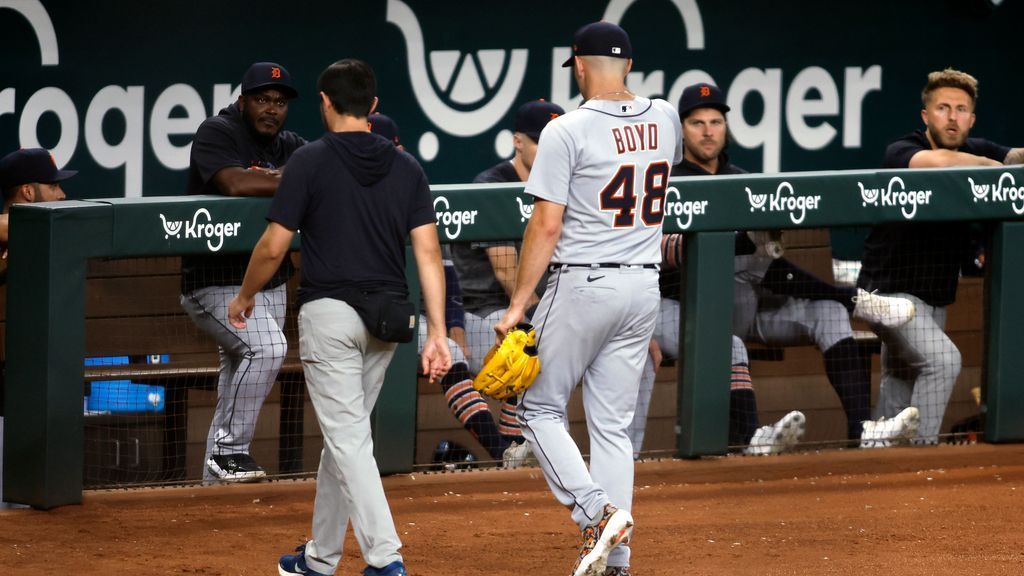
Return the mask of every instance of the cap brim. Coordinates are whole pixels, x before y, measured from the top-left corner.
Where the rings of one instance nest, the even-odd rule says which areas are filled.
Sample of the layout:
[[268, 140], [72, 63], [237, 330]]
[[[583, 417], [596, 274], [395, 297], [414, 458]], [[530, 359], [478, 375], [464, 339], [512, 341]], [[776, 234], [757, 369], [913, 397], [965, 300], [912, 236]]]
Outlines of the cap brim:
[[54, 182], [59, 182], [75, 176], [79, 172], [76, 170], [58, 170]]
[[576, 55], [574, 54], [573, 54], [563, 63], [561, 67], [572, 67], [574, 64], [574, 59]]
[[686, 109], [679, 111], [680, 117], [687, 117], [692, 111], [703, 108], [709, 108], [718, 110], [724, 114], [729, 112], [731, 109], [728, 105], [716, 103], [710, 103], [706, 104], [699, 104]]
[[297, 91], [291, 86], [283, 84], [271, 82], [257, 85], [247, 89], [242, 93], [246, 94], [251, 92], [268, 88], [277, 88], [290, 99], [294, 99], [299, 96]]

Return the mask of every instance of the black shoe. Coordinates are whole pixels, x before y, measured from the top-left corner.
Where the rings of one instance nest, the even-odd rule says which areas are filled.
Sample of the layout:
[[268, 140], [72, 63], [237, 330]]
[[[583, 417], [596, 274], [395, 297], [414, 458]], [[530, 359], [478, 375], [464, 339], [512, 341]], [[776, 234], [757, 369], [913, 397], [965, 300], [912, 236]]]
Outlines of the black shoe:
[[471, 468], [477, 459], [467, 448], [455, 442], [447, 440], [441, 440], [435, 449], [432, 461], [440, 469]]
[[207, 461], [207, 469], [218, 479], [225, 482], [251, 482], [258, 481], [266, 477], [266, 473], [249, 454], [240, 453], [236, 454], [212, 455]]

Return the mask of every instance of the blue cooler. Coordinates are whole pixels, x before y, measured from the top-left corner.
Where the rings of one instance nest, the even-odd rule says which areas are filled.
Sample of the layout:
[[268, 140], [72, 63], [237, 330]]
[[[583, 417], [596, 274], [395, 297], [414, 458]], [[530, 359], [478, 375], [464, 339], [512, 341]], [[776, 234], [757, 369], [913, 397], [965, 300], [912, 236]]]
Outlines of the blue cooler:
[[[91, 383], [91, 393], [86, 398], [86, 410], [92, 412], [107, 413], [130, 412], [162, 412], [164, 408], [165, 391], [163, 386], [139, 384], [126, 380], [111, 380], [109, 381], [95, 381]], [[129, 358], [125, 356], [85, 358], [85, 366], [106, 366], [125, 365], [129, 363]]]

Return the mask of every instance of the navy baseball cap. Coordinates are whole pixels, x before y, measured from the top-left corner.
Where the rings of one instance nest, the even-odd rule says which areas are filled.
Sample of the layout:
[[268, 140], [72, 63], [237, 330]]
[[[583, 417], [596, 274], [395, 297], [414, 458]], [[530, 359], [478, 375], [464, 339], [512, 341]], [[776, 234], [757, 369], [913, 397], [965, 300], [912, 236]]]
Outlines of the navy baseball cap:
[[389, 140], [397, 146], [401, 144], [399, 130], [397, 124], [389, 117], [380, 113], [373, 113], [368, 118], [368, 122], [372, 133], [377, 134]]
[[572, 67], [574, 56], [606, 56], [627, 59], [632, 57], [631, 43], [628, 34], [619, 26], [610, 22], [598, 21], [584, 26], [577, 30], [573, 37], [572, 55], [563, 63], [562, 67]]
[[514, 131], [523, 133], [535, 141], [539, 140], [540, 134], [548, 122], [566, 113], [562, 107], [554, 103], [542, 100], [533, 100], [525, 103], [519, 107], [516, 114], [514, 126]]
[[730, 107], [725, 104], [724, 96], [719, 88], [713, 84], [703, 83], [698, 83], [685, 88], [680, 99], [678, 109], [680, 118], [685, 118], [689, 113], [698, 108], [711, 108], [719, 110], [724, 114], [730, 111]]
[[59, 170], [53, 157], [48, 150], [40, 148], [19, 149], [7, 155], [0, 159], [0, 190], [5, 192], [16, 186], [31, 183], [43, 183], [50, 184], [62, 181], [77, 174], [76, 170]]
[[244, 75], [241, 84], [241, 93], [245, 94], [252, 91], [265, 88], [277, 88], [290, 98], [298, 98], [298, 93], [293, 85], [288, 71], [281, 65], [271, 62], [258, 62], [251, 65]]

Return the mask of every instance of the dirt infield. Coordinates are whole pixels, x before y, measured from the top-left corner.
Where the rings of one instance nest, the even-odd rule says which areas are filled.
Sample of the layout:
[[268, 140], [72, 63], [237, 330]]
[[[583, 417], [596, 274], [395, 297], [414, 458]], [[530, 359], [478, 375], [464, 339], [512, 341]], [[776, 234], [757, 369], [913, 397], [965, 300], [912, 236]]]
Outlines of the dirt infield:
[[[897, 574], [901, 576], [946, 574], [1017, 575], [1024, 573], [1024, 445], [972, 445], [861, 451], [830, 451], [761, 458], [735, 457], [688, 461], [658, 461], [638, 463], [634, 514], [638, 523], [632, 550], [635, 575], [836, 575]], [[275, 558], [303, 541], [309, 532], [314, 482], [284, 481], [254, 485], [150, 489], [86, 493], [84, 504], [48, 511], [0, 510], [0, 573], [7, 575], [77, 574], [276, 575]], [[567, 575], [579, 540], [565, 510], [557, 505], [537, 469], [406, 475], [386, 478], [386, 486], [412, 575], [513, 575]], [[363, 566], [353, 537], [346, 542], [347, 557], [337, 574], [356, 575]]]

